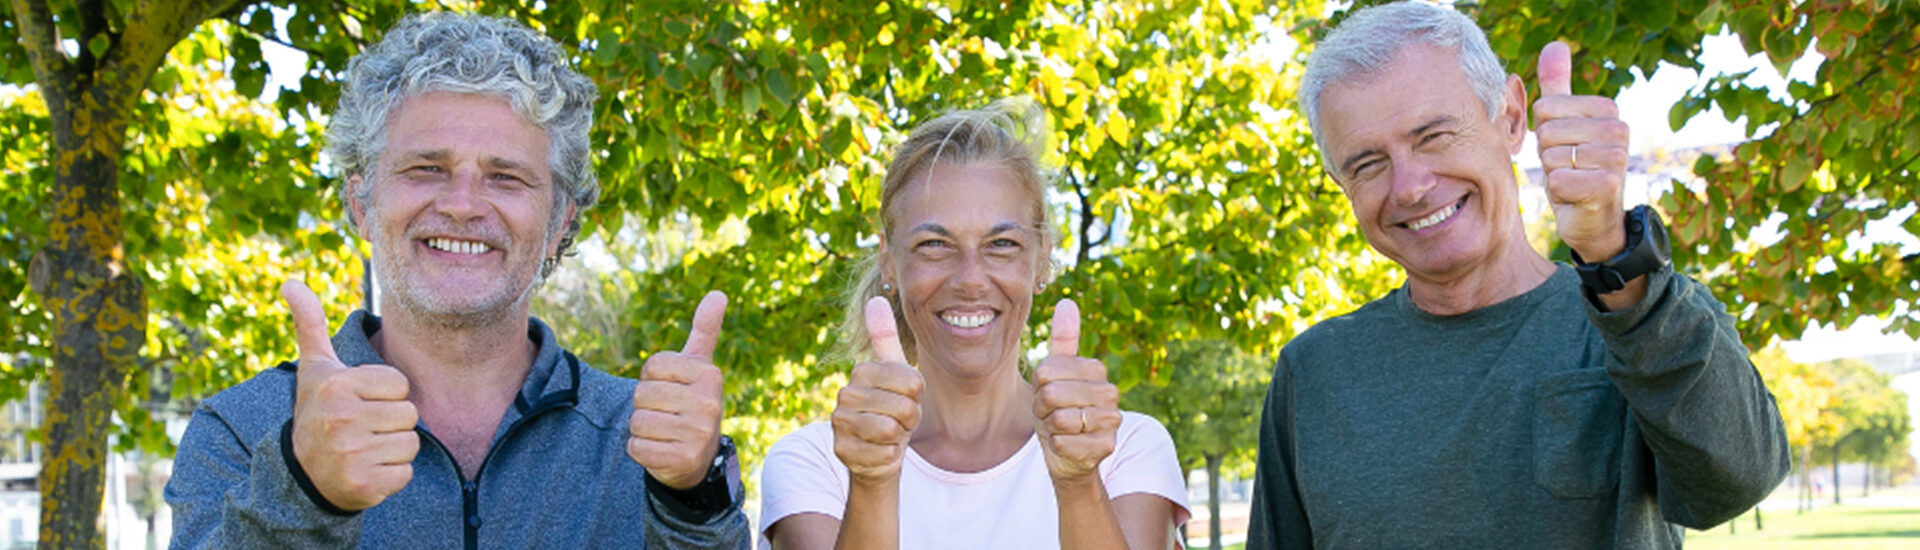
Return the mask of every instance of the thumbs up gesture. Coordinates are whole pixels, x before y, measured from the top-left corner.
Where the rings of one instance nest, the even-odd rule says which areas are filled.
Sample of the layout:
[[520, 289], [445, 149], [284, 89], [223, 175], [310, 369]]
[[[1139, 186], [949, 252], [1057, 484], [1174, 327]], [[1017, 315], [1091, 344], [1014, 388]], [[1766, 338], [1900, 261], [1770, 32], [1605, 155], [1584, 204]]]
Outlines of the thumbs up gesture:
[[1049, 345], [1049, 356], [1033, 369], [1035, 425], [1050, 474], [1056, 481], [1075, 479], [1096, 474], [1099, 463], [1114, 451], [1121, 417], [1118, 407], [1118, 388], [1107, 380], [1107, 370], [1099, 360], [1079, 357], [1080, 313], [1076, 303], [1071, 300], [1062, 300], [1055, 308]]
[[865, 304], [865, 322], [875, 355], [874, 359], [855, 366], [845, 387], [838, 393], [836, 406], [831, 417], [835, 455], [848, 467], [853, 483], [876, 484], [897, 480], [911, 435], [920, 420], [919, 398], [924, 386], [922, 375], [906, 362], [891, 306], [885, 297], [874, 297]]
[[408, 484], [412, 475], [411, 463], [419, 451], [420, 441], [414, 429], [418, 421], [418, 411], [408, 399], [409, 379], [391, 366], [367, 364], [349, 368], [340, 361], [330, 341], [327, 322], [317, 296], [301, 282], [289, 281], [282, 286], [283, 297], [292, 314], [299, 352], [292, 434], [293, 454], [320, 494], [331, 504], [343, 510], [355, 511], [373, 507]]
[[683, 490], [696, 486], [704, 479], [718, 450], [723, 401], [723, 376], [712, 360], [727, 305], [726, 294], [714, 290], [705, 296], [696, 309], [688, 339], [681, 352], [662, 351], [651, 355], [644, 364], [634, 395], [634, 411], [630, 419], [630, 435], [627, 445], [627, 453], [656, 480], [672, 488]]
[[1603, 96], [1570, 96], [1572, 67], [1568, 45], [1555, 41], [1542, 49], [1537, 70], [1541, 95], [1533, 105], [1535, 127], [1546, 190], [1555, 215], [1559, 237], [1583, 259], [1590, 262], [1603, 261], [1620, 253], [1626, 246], [1622, 194], [1629, 155], [1629, 126], [1620, 119], [1616, 102]]

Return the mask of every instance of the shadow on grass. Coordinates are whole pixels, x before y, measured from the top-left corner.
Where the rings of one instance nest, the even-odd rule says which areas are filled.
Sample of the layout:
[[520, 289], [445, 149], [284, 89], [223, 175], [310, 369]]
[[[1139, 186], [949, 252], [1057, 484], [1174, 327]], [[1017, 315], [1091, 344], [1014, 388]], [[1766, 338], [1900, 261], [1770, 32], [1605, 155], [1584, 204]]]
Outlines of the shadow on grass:
[[1920, 530], [1909, 529], [1909, 530], [1864, 531], [1844, 533], [1827, 533], [1796, 536], [1791, 538], [1797, 540], [1853, 539], [1858, 538], [1920, 538]]
[[1920, 515], [1920, 508], [1857, 508], [1844, 511], [1844, 515], [1855, 516], [1888, 515]]

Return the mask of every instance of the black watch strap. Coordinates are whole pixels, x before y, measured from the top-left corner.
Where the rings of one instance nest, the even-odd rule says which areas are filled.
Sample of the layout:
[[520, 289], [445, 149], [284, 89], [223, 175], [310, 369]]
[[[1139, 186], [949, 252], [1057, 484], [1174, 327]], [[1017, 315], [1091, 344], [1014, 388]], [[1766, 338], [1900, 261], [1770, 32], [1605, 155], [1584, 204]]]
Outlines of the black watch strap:
[[683, 490], [672, 488], [654, 478], [650, 472], [644, 477], [647, 490], [661, 502], [667, 513], [682, 521], [695, 524], [704, 524], [738, 505], [738, 501], [744, 494], [740, 479], [740, 471], [734, 444], [729, 437], [721, 435], [719, 449], [705, 478], [696, 486]]
[[1628, 211], [1625, 216], [1626, 246], [1620, 253], [1601, 262], [1589, 263], [1576, 252], [1570, 254], [1581, 281], [1583, 294], [1598, 310], [1608, 311], [1598, 296], [1622, 290], [1631, 281], [1664, 268], [1669, 263], [1670, 243], [1665, 226], [1659, 215], [1646, 205], [1640, 205]]

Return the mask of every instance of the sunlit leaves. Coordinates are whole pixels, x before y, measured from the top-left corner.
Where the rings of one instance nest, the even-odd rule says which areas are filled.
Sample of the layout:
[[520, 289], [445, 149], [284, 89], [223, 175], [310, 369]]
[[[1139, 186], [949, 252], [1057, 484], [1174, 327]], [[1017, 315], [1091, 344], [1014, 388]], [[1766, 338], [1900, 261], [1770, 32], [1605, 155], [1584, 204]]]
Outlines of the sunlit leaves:
[[1674, 230], [1676, 266], [1708, 283], [1739, 318], [1746, 343], [1757, 348], [1775, 338], [1797, 338], [1812, 321], [1846, 327], [1862, 316], [1892, 317], [1891, 328], [1920, 338], [1920, 313], [1912, 305], [1920, 296], [1920, 252], [1884, 244], [1920, 236], [1910, 225], [1920, 191], [1920, 109], [1914, 109], [1912, 89], [1920, 79], [1920, 4], [1831, 0], [1792, 3], [1737, 0], [1627, 3], [1576, 0], [1550, 3], [1488, 4], [1473, 8], [1511, 70], [1527, 76], [1541, 43], [1558, 38], [1575, 44], [1575, 65], [1589, 68], [1575, 77], [1575, 88], [1611, 95], [1636, 72], [1648, 76], [1659, 61], [1698, 70], [1701, 39], [1724, 30], [1735, 33], [1749, 52], [1762, 53], [1779, 73], [1805, 55], [1825, 56], [1810, 82], [1789, 82], [1783, 95], [1749, 83], [1750, 71], [1707, 78], [1668, 111], [1673, 129], [1714, 107], [1731, 121], [1743, 119], [1752, 140], [1694, 164], [1699, 184], [1676, 184], [1658, 203]]

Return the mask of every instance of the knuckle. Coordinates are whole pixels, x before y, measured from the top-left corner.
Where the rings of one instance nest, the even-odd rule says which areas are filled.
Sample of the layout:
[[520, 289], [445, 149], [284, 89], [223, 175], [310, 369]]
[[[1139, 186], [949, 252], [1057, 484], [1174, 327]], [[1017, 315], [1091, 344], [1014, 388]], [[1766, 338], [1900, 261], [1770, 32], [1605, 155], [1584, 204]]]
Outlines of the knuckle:
[[1631, 130], [1628, 124], [1625, 121], [1617, 119], [1605, 120], [1601, 126], [1601, 131], [1603, 139], [1617, 142], [1624, 143], [1630, 138]]

